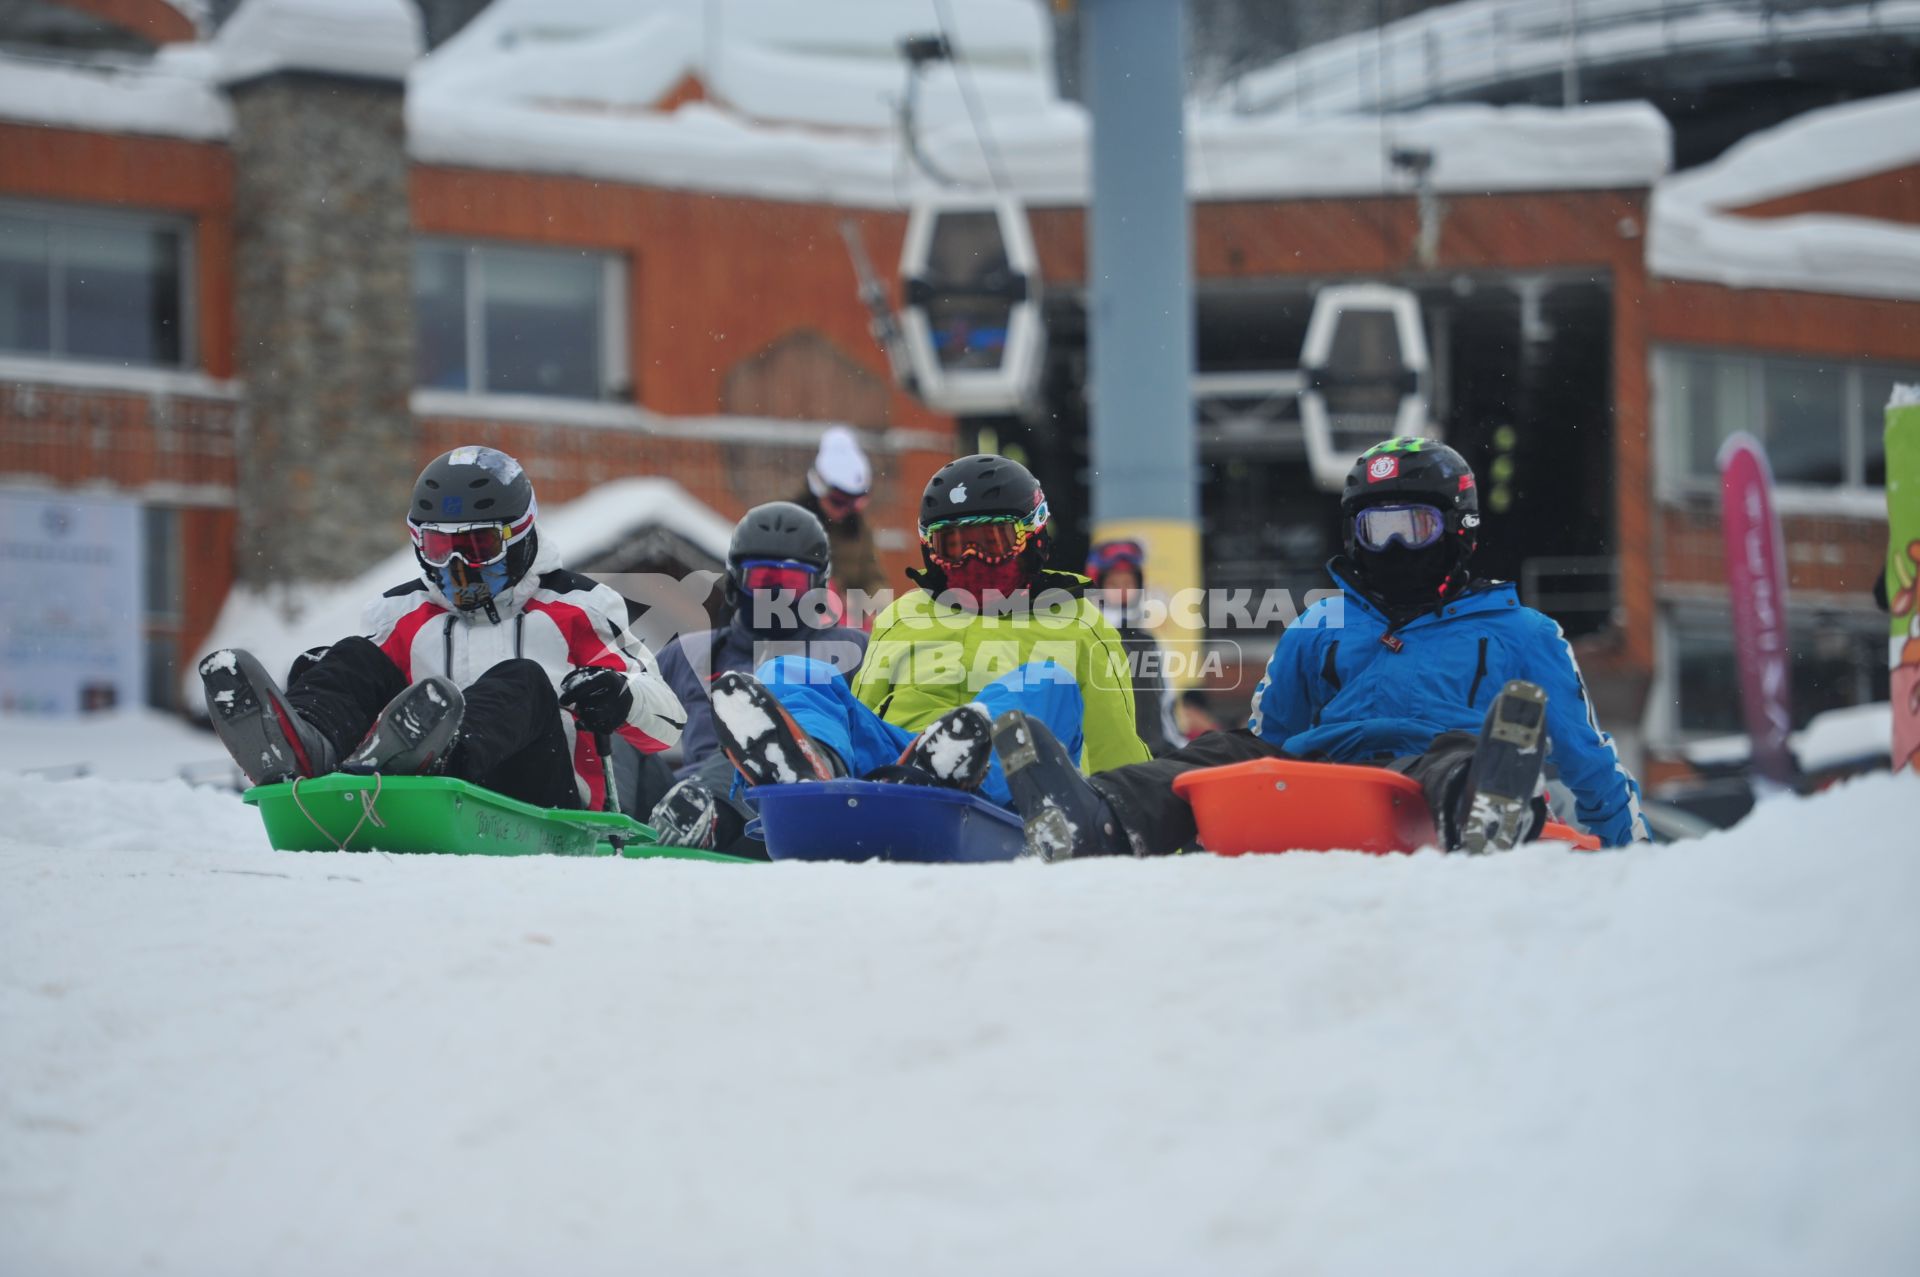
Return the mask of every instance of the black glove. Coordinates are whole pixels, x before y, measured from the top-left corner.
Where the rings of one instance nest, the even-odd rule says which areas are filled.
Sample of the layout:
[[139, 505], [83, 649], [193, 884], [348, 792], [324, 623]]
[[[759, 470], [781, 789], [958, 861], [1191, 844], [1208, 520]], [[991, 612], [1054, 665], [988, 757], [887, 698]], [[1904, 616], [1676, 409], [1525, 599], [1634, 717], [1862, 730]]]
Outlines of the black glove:
[[587, 730], [597, 735], [610, 733], [625, 724], [633, 705], [633, 698], [626, 673], [609, 667], [575, 667], [564, 678], [560, 687], [559, 702], [562, 707], [572, 711], [578, 723]]

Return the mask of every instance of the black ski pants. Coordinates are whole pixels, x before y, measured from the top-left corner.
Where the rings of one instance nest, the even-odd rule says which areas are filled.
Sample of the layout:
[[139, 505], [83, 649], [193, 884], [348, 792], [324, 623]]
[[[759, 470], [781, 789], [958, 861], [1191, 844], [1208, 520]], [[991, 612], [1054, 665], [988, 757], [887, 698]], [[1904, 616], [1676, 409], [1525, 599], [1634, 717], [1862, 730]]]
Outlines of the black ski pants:
[[[1155, 759], [1102, 772], [1091, 778], [1091, 784], [1107, 801], [1137, 852], [1149, 855], [1168, 854], [1196, 844], [1197, 834], [1192, 809], [1172, 788], [1174, 778], [1185, 772], [1267, 758], [1291, 758], [1285, 751], [1245, 729], [1208, 733], [1183, 747]], [[1420, 755], [1398, 758], [1383, 757], [1375, 763], [1418, 780], [1434, 812], [1447, 811], [1456, 798], [1477, 742], [1470, 732], [1443, 733]]]
[[[580, 808], [572, 760], [573, 733], [566, 729], [547, 671], [531, 659], [517, 658], [500, 662], [462, 690], [465, 706], [459, 741], [447, 761], [445, 773], [513, 798], [546, 807]], [[355, 636], [334, 643], [319, 659], [298, 665], [285, 695], [289, 704], [330, 741], [342, 759], [363, 740], [384, 707], [408, 685], [399, 667], [371, 640]]]

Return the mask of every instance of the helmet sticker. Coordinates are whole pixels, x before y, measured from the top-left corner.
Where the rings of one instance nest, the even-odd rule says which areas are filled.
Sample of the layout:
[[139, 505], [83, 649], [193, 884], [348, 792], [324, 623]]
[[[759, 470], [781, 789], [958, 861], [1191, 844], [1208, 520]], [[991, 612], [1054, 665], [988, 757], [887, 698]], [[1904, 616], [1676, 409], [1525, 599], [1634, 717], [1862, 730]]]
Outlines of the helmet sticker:
[[1463, 492], [1470, 490], [1474, 487], [1474, 478], [1470, 473], [1466, 473], [1459, 476], [1458, 487], [1458, 491]]
[[967, 496], [967, 488], [965, 482], [957, 485], [950, 491], [949, 498], [952, 504], [963, 504]]
[[502, 484], [509, 484], [522, 473], [522, 468], [516, 460], [507, 454], [491, 447], [477, 446], [464, 446], [450, 451], [447, 460], [450, 465], [474, 465], [484, 470]]
[[450, 494], [442, 497], [442, 514], [457, 516], [463, 514], [463, 496]]
[[1389, 455], [1381, 455], [1374, 458], [1369, 464], [1367, 470], [1368, 483], [1376, 483], [1397, 477], [1399, 473], [1399, 460], [1397, 456]]
[[1398, 436], [1378, 443], [1362, 454], [1362, 458], [1372, 458], [1379, 455], [1393, 453], [1418, 453], [1429, 440], [1416, 436]]

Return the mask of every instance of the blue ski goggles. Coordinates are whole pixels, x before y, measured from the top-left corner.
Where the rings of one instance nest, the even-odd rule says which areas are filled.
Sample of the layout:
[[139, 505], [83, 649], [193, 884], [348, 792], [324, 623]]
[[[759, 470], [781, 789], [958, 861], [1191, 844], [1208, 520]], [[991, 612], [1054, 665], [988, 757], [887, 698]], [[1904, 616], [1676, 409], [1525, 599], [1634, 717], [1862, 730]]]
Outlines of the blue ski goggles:
[[1362, 509], [1354, 517], [1354, 534], [1357, 545], [1372, 551], [1384, 551], [1396, 542], [1407, 549], [1421, 549], [1433, 545], [1445, 534], [1446, 516], [1438, 507], [1422, 504], [1374, 506]]

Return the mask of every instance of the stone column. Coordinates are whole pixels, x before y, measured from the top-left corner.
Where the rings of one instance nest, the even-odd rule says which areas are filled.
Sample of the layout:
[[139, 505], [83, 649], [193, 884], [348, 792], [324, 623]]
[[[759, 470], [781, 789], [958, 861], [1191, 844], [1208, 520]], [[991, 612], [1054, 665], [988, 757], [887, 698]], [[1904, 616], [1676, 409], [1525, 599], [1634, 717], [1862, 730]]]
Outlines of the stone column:
[[418, 465], [410, 403], [414, 360], [408, 172], [404, 120], [405, 73], [420, 49], [419, 16], [407, 0], [388, 0], [380, 21], [368, 21], [369, 4], [349, 5], [335, 32], [315, 32], [312, 5], [282, 0], [245, 0], [215, 43], [234, 113], [235, 345], [246, 413], [239, 468], [239, 575], [251, 586], [349, 578], [403, 545], [402, 521]]

